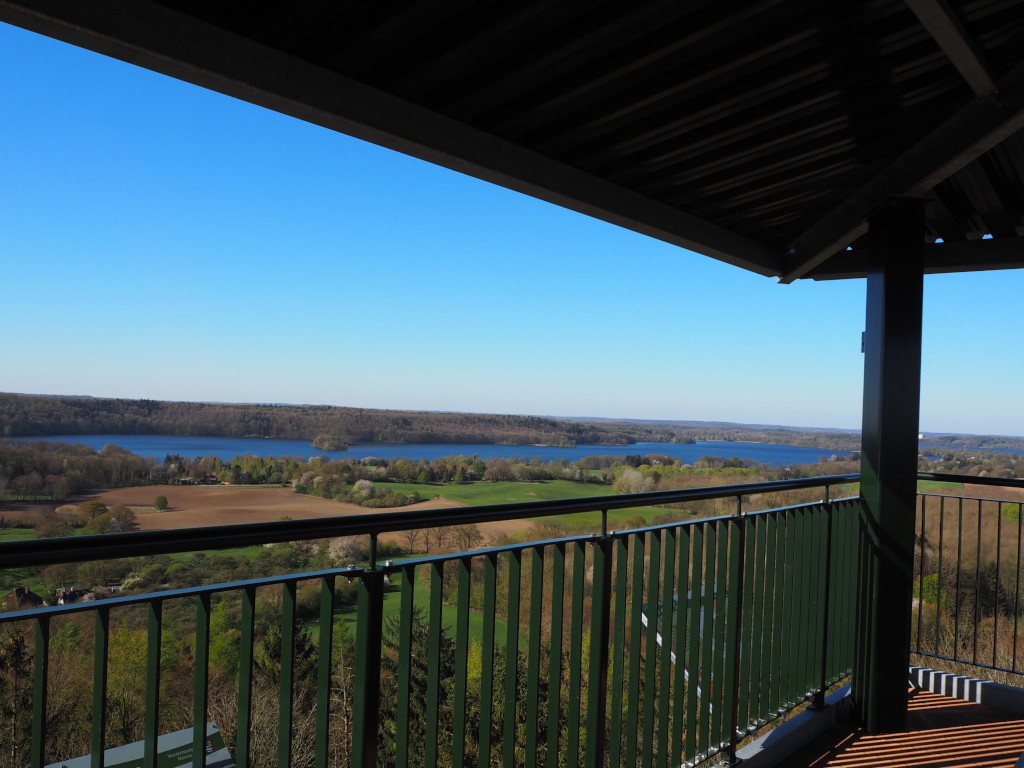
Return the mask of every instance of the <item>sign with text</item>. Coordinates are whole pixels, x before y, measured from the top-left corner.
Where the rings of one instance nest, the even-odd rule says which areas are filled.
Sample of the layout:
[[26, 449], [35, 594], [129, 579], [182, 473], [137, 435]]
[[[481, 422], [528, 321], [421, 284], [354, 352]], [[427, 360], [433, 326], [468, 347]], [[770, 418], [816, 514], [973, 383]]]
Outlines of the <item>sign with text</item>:
[[[157, 742], [157, 768], [234, 768], [235, 764], [215, 723], [207, 723], [204, 759], [193, 762], [193, 729], [187, 729], [159, 736]], [[144, 740], [134, 743], [105, 750], [103, 765], [107, 768], [144, 768]], [[91, 768], [91, 754], [50, 764], [45, 768]]]

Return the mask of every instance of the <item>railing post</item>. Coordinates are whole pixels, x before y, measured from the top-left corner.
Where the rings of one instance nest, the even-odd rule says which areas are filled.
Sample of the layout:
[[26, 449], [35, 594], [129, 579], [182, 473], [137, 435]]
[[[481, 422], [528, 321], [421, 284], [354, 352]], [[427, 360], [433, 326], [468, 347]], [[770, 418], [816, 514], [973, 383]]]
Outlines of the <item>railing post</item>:
[[589, 682], [587, 712], [587, 732], [585, 752], [585, 765], [589, 768], [601, 768], [604, 764], [606, 745], [607, 702], [609, 655], [609, 635], [611, 584], [611, 538], [606, 534], [593, 540], [593, 584], [592, 599]]
[[357, 617], [355, 681], [353, 721], [353, 744], [351, 764], [354, 768], [375, 768], [378, 750], [377, 735], [380, 705], [380, 678], [382, 651], [382, 608], [384, 588], [384, 571], [374, 569], [365, 571], [360, 577], [357, 601]]

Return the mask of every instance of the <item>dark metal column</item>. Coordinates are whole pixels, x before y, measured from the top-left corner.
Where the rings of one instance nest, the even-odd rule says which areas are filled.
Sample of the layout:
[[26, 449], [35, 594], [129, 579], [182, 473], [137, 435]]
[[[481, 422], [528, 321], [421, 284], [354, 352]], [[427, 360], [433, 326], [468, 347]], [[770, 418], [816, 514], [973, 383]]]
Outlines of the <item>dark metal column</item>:
[[872, 265], [867, 278], [861, 483], [863, 513], [860, 538], [856, 648], [853, 678], [853, 695], [857, 713], [870, 733], [903, 730], [906, 723], [914, 528], [920, 392], [924, 218], [923, 201], [899, 199], [886, 204], [868, 220]]

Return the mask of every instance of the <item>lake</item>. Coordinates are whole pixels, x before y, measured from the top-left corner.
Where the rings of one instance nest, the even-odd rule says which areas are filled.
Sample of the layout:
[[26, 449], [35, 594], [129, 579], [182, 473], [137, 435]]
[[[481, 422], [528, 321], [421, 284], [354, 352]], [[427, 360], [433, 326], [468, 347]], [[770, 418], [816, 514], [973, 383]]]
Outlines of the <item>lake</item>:
[[537, 446], [510, 446], [479, 444], [386, 444], [374, 443], [353, 445], [346, 451], [329, 452], [316, 449], [308, 441], [271, 439], [142, 435], [72, 435], [18, 439], [57, 441], [84, 444], [98, 450], [108, 444], [118, 445], [138, 455], [152, 457], [160, 463], [168, 453], [193, 458], [200, 456], [216, 456], [226, 461], [246, 453], [268, 457], [297, 456], [304, 459], [324, 455], [334, 458], [404, 458], [416, 461], [452, 455], [478, 456], [482, 459], [521, 457], [547, 460], [566, 459], [571, 462], [590, 455], [610, 455], [619, 456], [656, 453], [678, 458], [684, 463], [692, 463], [703, 456], [736, 457], [773, 465], [812, 463], [831, 455], [850, 456], [849, 452], [784, 445], [740, 442], [712, 441], [687, 444], [641, 442], [626, 446], [583, 445], [572, 448]]

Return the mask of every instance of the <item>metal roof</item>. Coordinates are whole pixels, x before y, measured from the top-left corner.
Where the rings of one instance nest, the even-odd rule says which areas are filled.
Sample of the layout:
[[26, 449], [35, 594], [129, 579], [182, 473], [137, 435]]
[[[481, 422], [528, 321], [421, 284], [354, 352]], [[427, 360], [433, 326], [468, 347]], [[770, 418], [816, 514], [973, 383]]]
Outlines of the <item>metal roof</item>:
[[0, 19], [434, 162], [782, 280], [864, 275], [866, 216], [893, 195], [928, 198], [926, 272], [1024, 267], [1024, 3], [1006, 0], [831, 0], [575, 2], [350, 2], [311, 0], [276, 3], [248, 0], [0, 0]]

